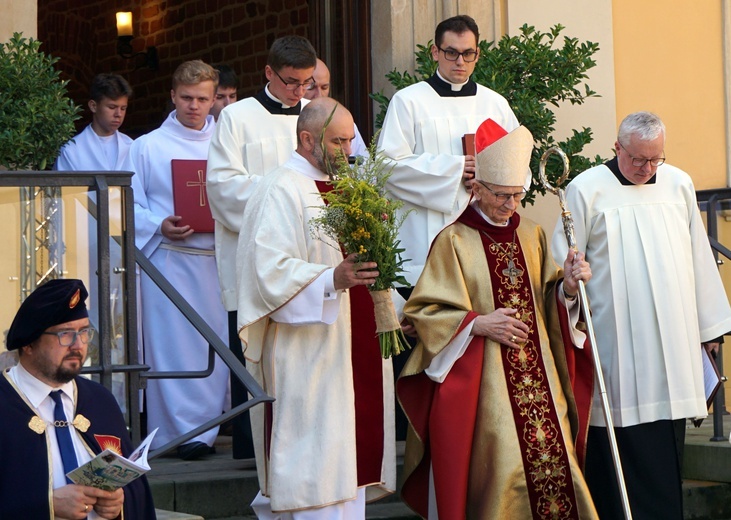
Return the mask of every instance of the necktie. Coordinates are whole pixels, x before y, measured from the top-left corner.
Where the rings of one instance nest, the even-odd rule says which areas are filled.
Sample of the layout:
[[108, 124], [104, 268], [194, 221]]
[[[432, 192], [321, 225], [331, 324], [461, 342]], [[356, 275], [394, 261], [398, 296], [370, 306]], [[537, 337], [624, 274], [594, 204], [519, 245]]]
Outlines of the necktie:
[[[65, 415], [61, 395], [63, 391], [60, 390], [50, 392], [51, 397], [55, 403], [54, 416], [54, 422], [56, 436], [63, 463], [64, 471], [65, 474], [77, 468], [78, 464], [69, 429], [72, 425], [67, 420]], [[67, 483], [73, 483], [66, 477]]]

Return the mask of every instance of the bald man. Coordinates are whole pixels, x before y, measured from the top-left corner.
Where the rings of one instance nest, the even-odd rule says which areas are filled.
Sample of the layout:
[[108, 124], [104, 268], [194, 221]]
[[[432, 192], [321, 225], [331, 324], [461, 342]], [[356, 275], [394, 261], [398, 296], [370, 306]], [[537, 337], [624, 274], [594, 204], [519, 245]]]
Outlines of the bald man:
[[[314, 82], [305, 93], [304, 97], [309, 100], [313, 100], [320, 97], [330, 97], [331, 77], [329, 69], [322, 60], [318, 58], [316, 66], [312, 76]], [[351, 145], [351, 156], [360, 156], [364, 157], [368, 155], [367, 147], [357, 127], [354, 122], [354, 128], [355, 138]]]
[[[237, 254], [238, 292], [238, 328], [247, 360], [247, 368], [268, 394], [276, 398], [268, 418], [264, 407], [255, 407], [250, 414], [261, 491], [251, 505], [261, 519], [364, 519], [365, 504], [395, 491], [395, 456], [392, 364], [379, 356], [372, 302], [366, 290], [379, 274], [374, 262], [357, 262], [354, 254], [344, 257], [336, 241], [310, 228], [309, 221], [319, 215], [324, 204], [321, 193], [331, 190], [329, 173], [339, 153], [349, 155], [354, 136], [352, 115], [333, 99], [320, 97], [302, 109], [297, 124], [297, 148], [288, 161], [260, 180], [244, 212]], [[351, 306], [356, 307], [358, 320], [351, 323]]]

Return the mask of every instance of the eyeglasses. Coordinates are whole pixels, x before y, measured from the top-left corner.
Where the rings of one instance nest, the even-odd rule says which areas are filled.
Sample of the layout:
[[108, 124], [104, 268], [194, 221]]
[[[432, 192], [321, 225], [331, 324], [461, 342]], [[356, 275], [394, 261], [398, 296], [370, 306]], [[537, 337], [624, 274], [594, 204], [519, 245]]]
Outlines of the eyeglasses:
[[526, 191], [522, 190], [521, 192], [511, 193], [498, 193], [493, 190], [482, 181], [478, 181], [480, 185], [484, 187], [493, 194], [498, 202], [502, 204], [506, 203], [511, 197], [515, 202], [519, 202], [526, 196]]
[[284, 85], [287, 91], [295, 91], [302, 87], [306, 90], [312, 89], [315, 84], [314, 78], [311, 78], [302, 83], [294, 82], [289, 82], [283, 79], [276, 70], [272, 69], [273, 71], [281, 81]]
[[44, 332], [41, 334], [58, 336], [59, 344], [64, 347], [69, 347], [75, 344], [77, 336], [84, 345], [94, 338], [94, 328], [85, 328], [77, 331], [70, 330], [68, 331], [48, 332]]
[[440, 47], [436, 47], [445, 54], [445, 58], [449, 61], [457, 61], [460, 56], [462, 56], [463, 60], [468, 63], [476, 61], [478, 56], [478, 52], [474, 50], [470, 49], [462, 52], [459, 52], [453, 49], [443, 49]]
[[665, 162], [666, 157], [650, 158], [652, 159], [637, 158], [633, 157], [621, 143], [619, 143], [620, 147], [623, 148], [632, 161], [632, 165], [639, 168], [644, 167], [647, 162], [651, 162], [650, 163], [652, 167], [657, 167], [661, 165]]

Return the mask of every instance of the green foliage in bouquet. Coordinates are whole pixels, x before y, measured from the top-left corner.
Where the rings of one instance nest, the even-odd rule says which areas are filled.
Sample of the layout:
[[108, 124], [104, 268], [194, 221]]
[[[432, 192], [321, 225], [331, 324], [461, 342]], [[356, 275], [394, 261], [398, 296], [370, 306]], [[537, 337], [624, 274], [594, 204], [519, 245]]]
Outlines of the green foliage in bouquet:
[[[593, 57], [599, 49], [599, 44], [565, 36], [559, 39], [564, 27], [558, 23], [545, 33], [525, 24], [520, 29], [520, 35], [505, 36], [496, 42], [480, 41], [480, 55], [471, 79], [501, 94], [508, 100], [518, 120], [531, 131], [536, 142], [531, 160], [534, 181], [522, 204], [533, 203], [537, 193], [546, 194], [538, 176], [538, 168], [542, 152], [553, 146], [559, 146], [569, 157], [571, 168], [566, 184], [579, 173], [592, 166], [605, 161], [599, 155], [592, 159], [580, 155], [583, 148], [593, 140], [591, 128], [574, 129], [571, 136], [558, 143], [552, 135], [555, 129], [556, 118], [549, 106], [557, 107], [560, 103], [583, 104], [589, 97], [599, 97], [586, 83], [588, 70], [597, 65]], [[430, 77], [438, 66], [431, 56], [431, 41], [426, 45], [417, 45], [415, 74], [393, 70], [385, 76], [397, 90]], [[563, 172], [562, 162], [554, 155], [546, 166], [546, 177], [554, 184]], [[375, 93], [370, 96], [380, 105], [380, 111], [376, 118], [376, 127], [381, 128], [390, 99], [382, 93]]]
[[402, 275], [404, 260], [401, 256], [405, 249], [399, 247], [398, 232], [407, 214], [397, 215], [397, 211], [404, 204], [400, 201], [388, 199], [385, 186], [391, 172], [386, 158], [375, 150], [377, 137], [375, 135], [369, 147], [369, 157], [359, 158], [355, 165], [350, 165], [341, 154], [337, 162], [337, 170], [332, 177], [333, 190], [322, 195], [327, 203], [320, 216], [309, 223], [314, 236], [321, 232], [339, 243], [348, 254], [357, 253], [359, 262], [377, 262], [379, 275], [369, 290], [374, 301], [381, 354], [385, 358], [398, 354], [409, 347], [395, 315], [389, 293], [390, 289], [398, 285], [406, 287], [411, 286]]
[[67, 97], [67, 81], [60, 80], [60, 74], [53, 66], [59, 60], [40, 51], [41, 41], [23, 38], [20, 33], [15, 33], [9, 41], [0, 45], [0, 165], [17, 170], [43, 170], [54, 162], [61, 148], [75, 133], [74, 121], [79, 118], [80, 107]]

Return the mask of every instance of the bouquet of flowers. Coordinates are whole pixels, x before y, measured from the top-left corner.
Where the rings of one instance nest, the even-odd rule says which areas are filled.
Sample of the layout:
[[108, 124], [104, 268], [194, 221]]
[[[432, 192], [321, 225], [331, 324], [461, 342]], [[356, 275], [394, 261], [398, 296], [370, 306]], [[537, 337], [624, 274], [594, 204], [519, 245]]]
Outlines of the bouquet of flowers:
[[369, 291], [374, 303], [377, 330], [382, 357], [387, 358], [400, 353], [409, 347], [397, 317], [390, 293], [396, 283], [406, 287], [410, 285], [401, 274], [404, 260], [400, 257], [404, 249], [399, 248], [398, 231], [407, 215], [396, 217], [396, 211], [404, 204], [400, 201], [392, 200], [385, 195], [385, 185], [391, 171], [387, 167], [386, 158], [375, 150], [376, 136], [369, 145], [369, 157], [357, 159], [356, 164], [350, 166], [343, 156], [337, 162], [337, 171], [332, 175], [333, 190], [322, 195], [327, 203], [320, 217], [311, 221], [311, 226], [340, 243], [347, 253], [357, 253], [359, 261], [377, 262], [379, 275]]

